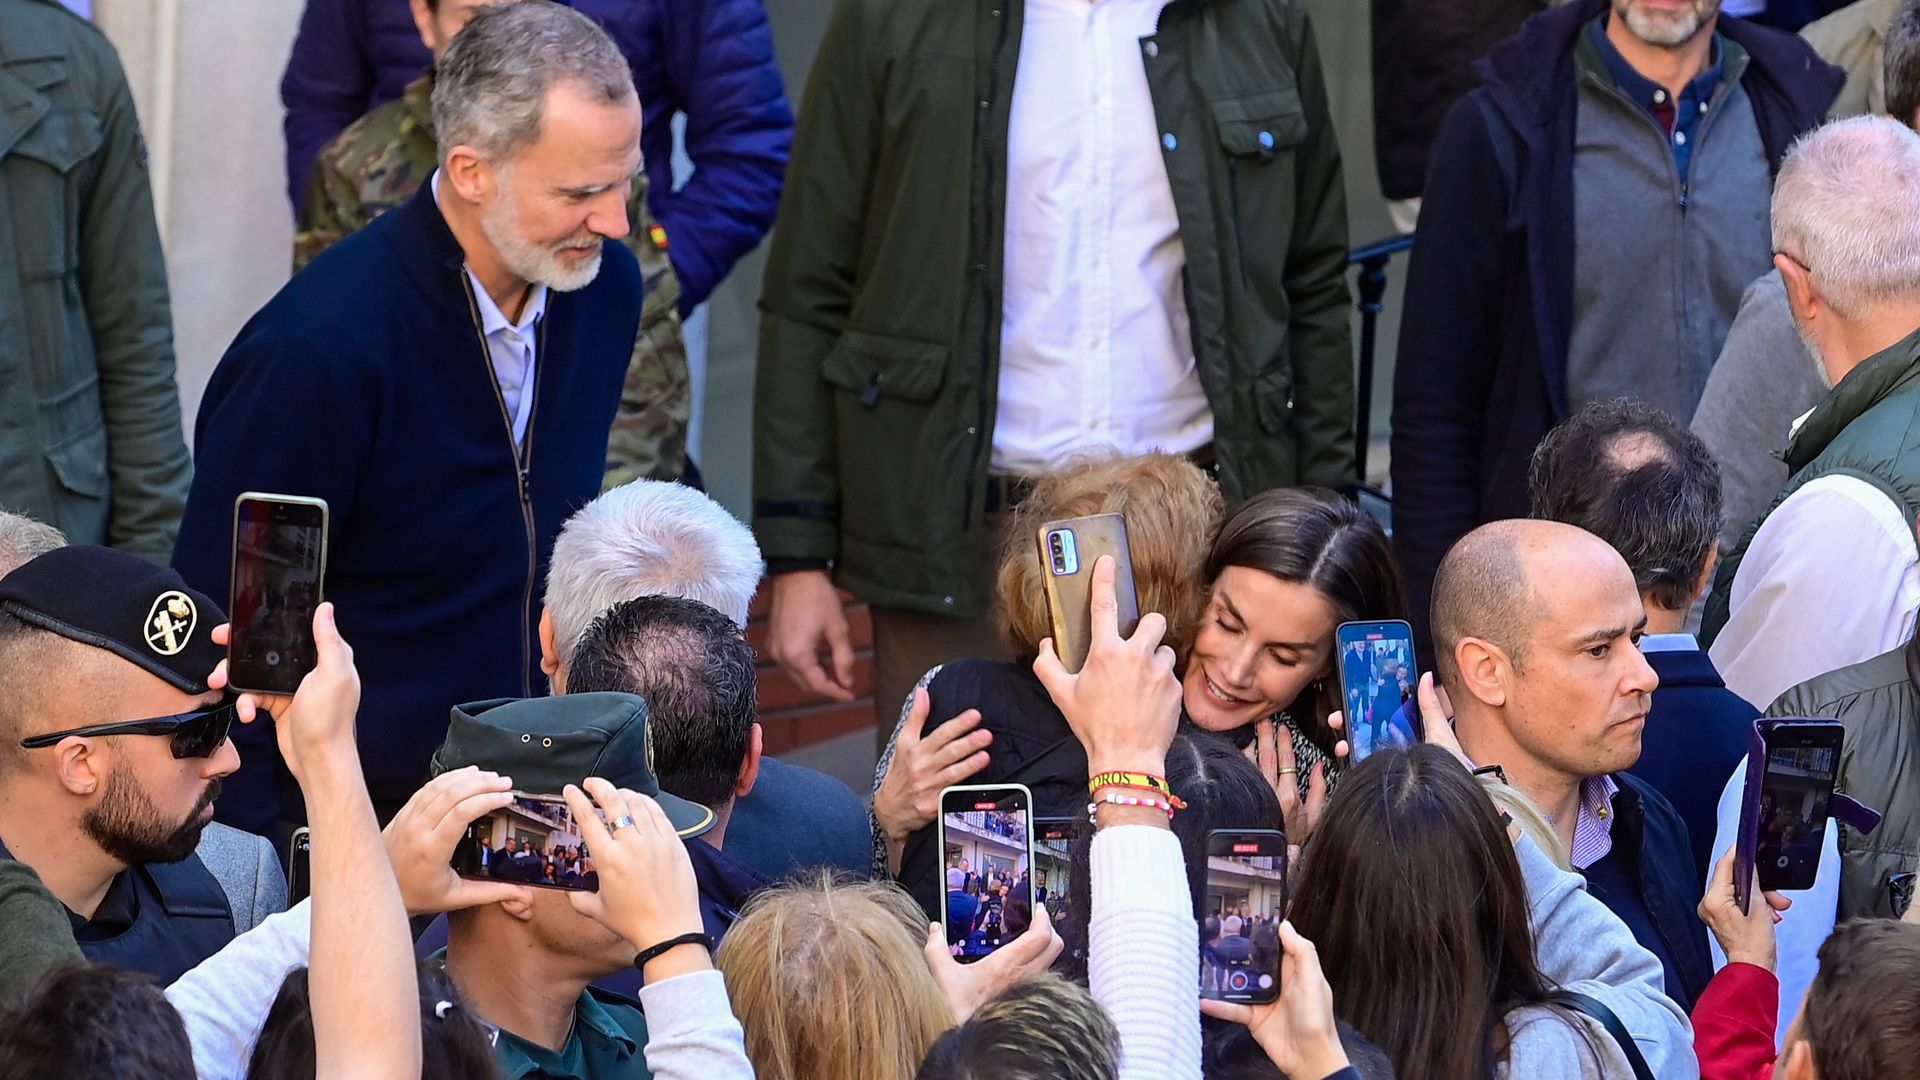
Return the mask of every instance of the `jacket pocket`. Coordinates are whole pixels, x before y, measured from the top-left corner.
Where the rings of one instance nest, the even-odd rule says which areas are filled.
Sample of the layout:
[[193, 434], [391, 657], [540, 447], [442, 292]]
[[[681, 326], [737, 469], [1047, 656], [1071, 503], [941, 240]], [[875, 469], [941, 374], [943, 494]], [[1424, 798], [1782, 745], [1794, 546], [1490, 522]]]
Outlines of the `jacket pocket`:
[[1221, 144], [1228, 153], [1237, 156], [1271, 157], [1275, 151], [1295, 146], [1305, 139], [1308, 129], [1304, 109], [1297, 88], [1281, 87], [1244, 96], [1213, 101], [1209, 106]]
[[1282, 366], [1267, 371], [1254, 378], [1252, 395], [1255, 414], [1261, 429], [1272, 436], [1288, 431], [1293, 410], [1293, 392], [1290, 367]]
[[844, 332], [822, 365], [822, 377], [831, 385], [854, 394], [859, 404], [872, 409], [886, 398], [914, 402], [932, 401], [943, 384], [949, 348], [945, 345], [892, 336], [856, 331]]
[[62, 487], [71, 495], [97, 499], [106, 497], [108, 490], [106, 430], [103, 422], [49, 447], [45, 453], [52, 471]]

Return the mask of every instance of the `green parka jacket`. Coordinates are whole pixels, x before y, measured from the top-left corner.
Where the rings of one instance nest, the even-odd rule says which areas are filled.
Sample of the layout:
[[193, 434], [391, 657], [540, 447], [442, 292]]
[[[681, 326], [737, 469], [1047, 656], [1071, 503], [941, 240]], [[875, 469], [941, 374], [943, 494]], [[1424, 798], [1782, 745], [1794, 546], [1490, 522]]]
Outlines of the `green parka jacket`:
[[[773, 564], [834, 561], [839, 582], [872, 603], [973, 617], [986, 608], [978, 561], [998, 380], [1009, 113], [1023, 22], [1023, 0], [839, 0], [807, 86], [764, 285], [755, 411], [754, 531]], [[1171, 0], [1140, 45], [1187, 262], [1184, 281], [1199, 374], [1213, 412], [1219, 479], [1230, 502], [1275, 486], [1352, 480], [1353, 377], [1346, 278], [1347, 228], [1341, 164], [1316, 47], [1302, 0]]]
[[116, 53], [102, 33], [52, 0], [0, 0], [0, 506], [58, 526], [75, 543], [107, 543], [164, 564], [170, 555], [191, 475], [183, 438], [165, 267], [134, 104]]

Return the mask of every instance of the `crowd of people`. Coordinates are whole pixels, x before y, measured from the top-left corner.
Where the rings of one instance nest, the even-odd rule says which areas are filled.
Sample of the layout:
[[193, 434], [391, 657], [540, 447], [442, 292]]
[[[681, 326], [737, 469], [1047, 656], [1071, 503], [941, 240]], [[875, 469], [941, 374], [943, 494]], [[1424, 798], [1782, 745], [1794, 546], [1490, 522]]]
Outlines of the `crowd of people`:
[[[5, 1077], [660, 1080], [1365, 1080], [1874, 1078], [1907, 1074], [1920, 1047], [1920, 217], [1920, 0], [1388, 0], [1373, 0], [1382, 189], [1414, 235], [1392, 396], [1389, 502], [1356, 487], [1345, 182], [1313, 25], [1301, 0], [837, 0], [795, 121], [759, 0], [307, 0], [283, 87], [296, 274], [238, 333], [201, 397], [190, 458], [181, 427], [162, 254], [132, 95], [106, 38], [53, 0], [0, 0], [0, 446], [0, 1067]], [[685, 442], [692, 393], [681, 322], [766, 234], [749, 525], [703, 494]], [[878, 755], [870, 794], [766, 752], [757, 648], [817, 699], [874, 698]], [[323, 581], [236, 583], [235, 500], [251, 492], [325, 500]], [[1091, 562], [1088, 658], [1068, 671], [1036, 537], [1054, 522], [1119, 514], [1128, 558]], [[314, 662], [290, 694], [233, 687], [227, 609], [256, 614]], [[1750, 798], [1748, 757], [1762, 716], [1838, 719], [1843, 747], [1794, 752], [1792, 785]], [[975, 812], [943, 845], [942, 792], [960, 785], [1022, 784], [1025, 808]], [[1214, 866], [1219, 833], [1284, 833], [1255, 881]], [[1770, 862], [1810, 869], [1811, 888], [1770, 892], [1738, 857], [1742, 835]], [[871, 613], [873, 678], [858, 676], [846, 592]], [[1880, 825], [1829, 826], [1828, 775]], [[1346, 640], [1342, 625], [1402, 622], [1413, 639]], [[675, 126], [693, 172], [675, 181]], [[765, 638], [746, 632], [764, 589]]]

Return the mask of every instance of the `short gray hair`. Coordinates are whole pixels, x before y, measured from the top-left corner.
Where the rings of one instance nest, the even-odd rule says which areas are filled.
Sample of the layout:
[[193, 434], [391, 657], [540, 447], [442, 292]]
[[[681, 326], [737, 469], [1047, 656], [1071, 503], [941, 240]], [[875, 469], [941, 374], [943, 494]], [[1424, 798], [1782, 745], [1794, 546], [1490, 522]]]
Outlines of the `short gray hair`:
[[1821, 126], [1794, 144], [1780, 168], [1772, 201], [1773, 248], [1807, 268], [1817, 294], [1843, 318], [1860, 318], [1877, 304], [1920, 297], [1920, 134], [1886, 117], [1860, 116]]
[[1883, 47], [1882, 70], [1887, 112], [1898, 122], [1911, 126], [1920, 112], [1920, 0], [1903, 0], [1885, 34]]
[[547, 94], [557, 83], [571, 83], [592, 99], [615, 105], [636, 95], [629, 66], [615, 44], [590, 18], [549, 0], [483, 6], [453, 39], [438, 66], [432, 97], [432, 113], [443, 165], [450, 148], [465, 144], [493, 163], [504, 161], [539, 138]]
[[58, 529], [21, 514], [0, 510], [0, 576], [41, 555], [67, 545], [67, 539]]
[[749, 604], [763, 572], [762, 554], [750, 530], [711, 498], [684, 485], [640, 479], [602, 494], [566, 521], [553, 547], [544, 600], [551, 614], [557, 657], [568, 658], [594, 621], [617, 604], [643, 596], [672, 596], [703, 602], [745, 627]]

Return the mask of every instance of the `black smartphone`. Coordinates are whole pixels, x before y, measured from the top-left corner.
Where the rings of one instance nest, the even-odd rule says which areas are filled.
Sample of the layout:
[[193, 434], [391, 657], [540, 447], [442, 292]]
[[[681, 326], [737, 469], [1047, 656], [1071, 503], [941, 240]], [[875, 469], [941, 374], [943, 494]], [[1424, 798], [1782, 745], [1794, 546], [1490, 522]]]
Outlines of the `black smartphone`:
[[311, 623], [323, 595], [328, 539], [328, 506], [322, 499], [247, 491], [236, 498], [229, 601], [230, 635], [228, 647], [229, 685], [236, 690], [291, 695], [318, 661]]
[[1351, 763], [1362, 760], [1378, 748], [1411, 746], [1421, 741], [1417, 709], [1402, 713], [1402, 706], [1415, 696], [1419, 677], [1410, 625], [1401, 619], [1342, 623], [1336, 633], [1343, 710]]
[[289, 856], [287, 864], [288, 882], [288, 901], [290, 907], [310, 897], [311, 884], [310, 829], [304, 825], [293, 830], [289, 846]]
[[460, 876], [572, 891], [597, 891], [598, 878], [571, 809], [563, 796], [513, 791], [511, 803], [470, 823], [455, 849], [450, 863]]
[[1237, 1002], [1268, 1003], [1279, 996], [1281, 948], [1278, 929], [1287, 912], [1287, 842], [1283, 833], [1276, 830], [1214, 830], [1208, 834], [1204, 914], [1200, 917], [1199, 996]]
[[1735, 896], [1743, 911], [1748, 910], [1751, 881], [1756, 871], [1761, 889], [1767, 891], [1802, 890], [1814, 886], [1840, 761], [1845, 726], [1833, 719], [1767, 718], [1755, 722], [1748, 758], [1748, 770], [1736, 849]]
[[1085, 818], [1036, 816], [1033, 820], [1033, 899], [1035, 904], [1046, 909], [1053, 922], [1058, 925], [1067, 908], [1071, 878], [1071, 847], [1088, 824]]
[[952, 786], [941, 792], [941, 811], [937, 822], [939, 850], [943, 853], [945, 900], [940, 910], [949, 950], [963, 964], [985, 958], [1024, 932], [1031, 921], [1034, 898], [1032, 873], [1034, 850], [1030, 790], [1021, 784]]

